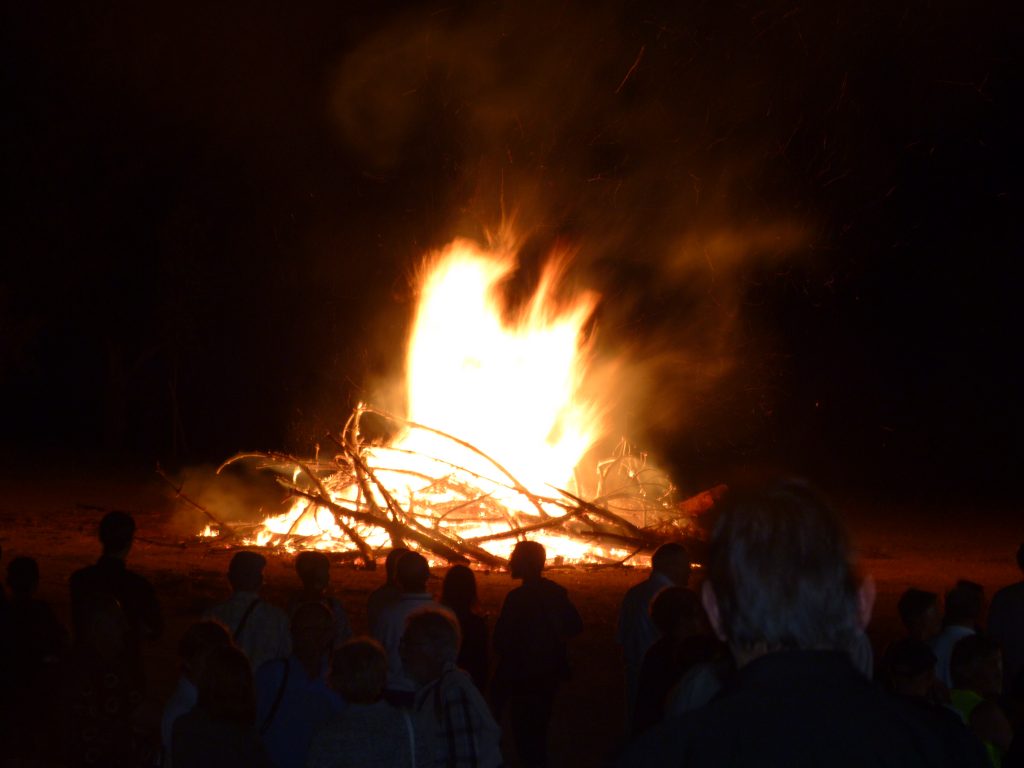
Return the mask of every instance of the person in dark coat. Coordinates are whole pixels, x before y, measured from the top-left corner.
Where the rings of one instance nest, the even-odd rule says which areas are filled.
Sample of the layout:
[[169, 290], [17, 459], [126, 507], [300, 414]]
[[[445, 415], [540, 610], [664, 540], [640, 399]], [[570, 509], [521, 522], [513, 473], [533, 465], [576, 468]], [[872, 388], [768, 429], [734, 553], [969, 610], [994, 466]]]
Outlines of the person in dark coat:
[[547, 761], [547, 738], [553, 703], [558, 686], [571, 676], [566, 641], [582, 632], [583, 623], [565, 588], [541, 575], [547, 554], [539, 542], [525, 541], [515, 545], [509, 564], [511, 578], [523, 580], [522, 586], [511, 590], [506, 597], [494, 630], [494, 646], [498, 659], [492, 686], [492, 707], [499, 724], [506, 707], [510, 716], [512, 735], [522, 763], [528, 766], [544, 766]]
[[172, 754], [174, 768], [272, 768], [272, 764], [260, 739], [256, 726], [257, 706], [250, 663], [246, 655], [234, 645], [212, 649], [204, 664], [197, 683], [198, 694], [196, 707], [176, 720], [172, 730]]
[[486, 619], [477, 612], [477, 587], [475, 577], [471, 569], [463, 565], [455, 565], [450, 568], [444, 579], [440, 603], [452, 609], [460, 625], [461, 643], [456, 665], [468, 672], [479, 690], [483, 693], [486, 689], [489, 667], [489, 634]]
[[102, 518], [99, 528], [99, 536], [102, 546], [102, 555], [95, 564], [75, 571], [69, 579], [73, 631], [77, 639], [85, 629], [86, 612], [84, 607], [90, 597], [98, 593], [110, 595], [118, 601], [129, 621], [133, 643], [157, 639], [163, 631], [162, 613], [155, 590], [148, 580], [127, 568], [126, 561], [133, 544], [135, 532], [135, 520], [127, 513], [113, 510]]

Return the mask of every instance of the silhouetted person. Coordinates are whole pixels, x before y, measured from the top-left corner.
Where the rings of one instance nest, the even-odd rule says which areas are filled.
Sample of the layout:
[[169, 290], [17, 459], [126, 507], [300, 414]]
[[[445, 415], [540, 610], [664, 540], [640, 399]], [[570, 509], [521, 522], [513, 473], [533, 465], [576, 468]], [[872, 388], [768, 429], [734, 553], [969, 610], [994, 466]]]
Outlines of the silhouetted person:
[[132, 517], [125, 512], [113, 511], [104, 516], [100, 523], [99, 534], [103, 552], [97, 563], [74, 572], [69, 580], [73, 630], [77, 638], [83, 628], [83, 605], [90, 596], [99, 593], [113, 596], [120, 604], [129, 622], [136, 644], [159, 637], [163, 628], [162, 614], [156, 592], [148, 580], [127, 568], [126, 561], [134, 541], [135, 523]]
[[952, 688], [952, 681], [950, 673], [950, 661], [953, 647], [964, 637], [975, 633], [982, 613], [984, 599], [982, 585], [966, 580], [960, 580], [945, 596], [944, 626], [940, 634], [933, 638], [930, 643], [937, 658], [936, 674], [939, 680], [948, 688]]
[[334, 646], [339, 647], [352, 636], [352, 630], [347, 613], [339, 599], [329, 593], [330, 577], [330, 560], [324, 553], [316, 551], [305, 551], [298, 554], [295, 559], [296, 571], [303, 585], [303, 589], [292, 601], [289, 612], [293, 615], [296, 608], [303, 603], [317, 601], [322, 602], [331, 611], [334, 621]]
[[988, 758], [981, 741], [969, 731], [959, 715], [936, 696], [936, 689], [941, 687], [935, 677], [936, 658], [930, 646], [922, 639], [908, 637], [897, 641], [891, 645], [886, 654], [885, 676], [883, 683], [890, 693], [908, 703], [946, 739], [946, 751], [951, 756], [959, 756], [959, 763], [965, 765], [987, 765]]
[[[6, 601], [6, 592], [3, 585], [0, 583], [0, 609], [1, 611], [3, 606]], [[2, 547], [0, 547], [0, 560], [2, 560]]]
[[483, 697], [467, 673], [457, 667], [455, 662], [460, 642], [458, 624], [453, 615], [428, 608], [410, 614], [401, 643], [401, 653], [404, 667], [417, 686], [414, 708], [420, 731], [427, 738], [428, 758], [426, 765], [441, 768], [460, 766], [467, 768], [496, 768], [502, 764], [500, 748], [500, 730]]
[[277, 768], [305, 768], [308, 747], [314, 731], [336, 714], [342, 707], [341, 699], [328, 686], [329, 657], [333, 646], [334, 618], [328, 607], [318, 600], [300, 605], [293, 615], [291, 623], [292, 653], [290, 657], [267, 662], [256, 672], [257, 724], [269, 757]]
[[[997, 591], [992, 600], [988, 616], [988, 626], [989, 634], [1000, 643], [1003, 650], [1003, 682], [1004, 692], [1019, 698], [1024, 698], [1024, 579]], [[1024, 576], [1024, 542], [1016, 552], [1016, 563]]]
[[16, 557], [7, 565], [7, 584], [10, 589], [10, 598], [6, 609], [13, 641], [12, 647], [13, 659], [17, 667], [17, 675], [22, 684], [29, 684], [44, 664], [57, 662], [69, 646], [68, 632], [57, 618], [49, 604], [34, 597], [41, 577], [36, 559], [28, 557]]
[[395, 768], [410, 768], [429, 765], [433, 755], [427, 753], [425, 741], [417, 730], [410, 711], [389, 705], [383, 697], [387, 673], [386, 652], [378, 642], [369, 637], [358, 637], [350, 640], [334, 652], [331, 675], [331, 686], [345, 701], [344, 709], [315, 732], [310, 745], [307, 768], [363, 768], [367, 766], [387, 766]]
[[228, 600], [211, 608], [206, 617], [219, 621], [227, 627], [235, 643], [247, 655], [254, 670], [258, 670], [262, 664], [269, 660], [287, 657], [291, 652], [291, 637], [287, 615], [278, 607], [262, 599], [259, 593], [263, 584], [263, 571], [267, 561], [263, 556], [253, 552], [241, 551], [234, 555], [229, 565], [228, 576], [233, 592]]
[[906, 637], [917, 640], [928, 642], [940, 633], [942, 628], [938, 597], [936, 593], [909, 587], [901, 596], [897, 604], [898, 613], [906, 632]]
[[34, 597], [40, 578], [37, 562], [30, 557], [15, 557], [7, 566], [7, 582], [11, 592], [9, 602], [0, 606], [0, 684], [0, 754], [26, 754], [32, 751], [39, 732], [42, 709], [51, 707], [53, 670], [69, 646], [68, 633], [48, 604]]
[[367, 602], [367, 624], [369, 632], [373, 633], [378, 621], [380, 614], [384, 607], [396, 601], [401, 593], [397, 580], [397, 564], [401, 557], [410, 551], [403, 547], [396, 547], [389, 552], [385, 559], [385, 582], [371, 592]]
[[[897, 611], [906, 634], [887, 648], [880, 661], [876, 677], [884, 683], [888, 680], [888, 666], [890, 662], [890, 653], [895, 646], [904, 647], [903, 641], [908, 639], [926, 643], [932, 641], [942, 629], [938, 594], [915, 588], [909, 588], [902, 593], [897, 603]], [[935, 677], [936, 686], [932, 696], [938, 701], [948, 702], [948, 689]]]
[[430, 575], [428, 561], [418, 552], [407, 552], [398, 559], [396, 566], [396, 580], [400, 593], [396, 600], [384, 606], [377, 618], [377, 623], [373, 629], [373, 635], [383, 646], [388, 654], [388, 678], [385, 695], [390, 703], [403, 706], [411, 706], [416, 688], [416, 682], [405, 673], [399, 649], [408, 617], [421, 608], [427, 607], [453, 615], [449, 609], [436, 603], [426, 587]]
[[197, 705], [189, 712], [179, 717], [172, 727], [172, 756], [174, 768], [271, 768], [271, 763], [255, 728], [256, 704], [251, 666], [245, 654], [234, 646], [214, 648], [207, 657], [198, 680]]
[[194, 623], [187, 628], [179, 641], [178, 650], [180, 665], [180, 674], [175, 690], [165, 705], [161, 719], [161, 744], [163, 756], [162, 768], [169, 768], [172, 764], [172, 739], [173, 727], [178, 718], [193, 709], [198, 699], [197, 682], [202, 673], [202, 667], [210, 653], [215, 649], [233, 646], [233, 641], [226, 627], [216, 620], [205, 620]]
[[632, 728], [634, 733], [639, 733], [662, 719], [667, 695], [689, 669], [698, 663], [709, 663], [714, 659], [720, 644], [711, 634], [699, 597], [692, 590], [673, 586], [664, 589], [657, 594], [651, 604], [651, 617], [660, 636], [647, 650], [641, 668]]
[[752, 766], [947, 766], [961, 763], [947, 754], [945, 738], [909, 706], [886, 694], [855, 669], [848, 651], [854, 638], [868, 621], [874, 594], [871, 580], [861, 581], [852, 565], [848, 537], [837, 516], [818, 495], [800, 483], [788, 482], [746, 493], [734, 489], [716, 506], [716, 519], [709, 543], [702, 600], [713, 629], [729, 645], [739, 670], [707, 706], [650, 728], [625, 752], [621, 765]]
[[953, 707], [961, 716], [972, 732], [982, 741], [992, 764], [998, 768], [1001, 764], [1003, 754], [1008, 750], [1013, 739], [1013, 731], [1006, 716], [996, 702], [1002, 691], [1002, 670], [1001, 651], [997, 642], [986, 636], [978, 634], [971, 634], [964, 637], [956, 643], [951, 654], [950, 669], [953, 686], [950, 692]]
[[632, 587], [626, 592], [619, 611], [616, 639], [622, 647], [625, 665], [627, 724], [632, 722], [640, 671], [644, 656], [649, 647], [658, 639], [659, 633], [650, 616], [650, 604], [659, 591], [671, 586], [686, 587], [689, 579], [691, 565], [688, 552], [682, 544], [671, 542], [660, 546], [652, 557], [652, 569], [647, 579]]
[[113, 596], [98, 591], [82, 597], [78, 606], [79, 630], [74, 646], [63, 662], [59, 675], [58, 709], [62, 723], [51, 740], [62, 750], [63, 764], [107, 768], [132, 767], [151, 764], [158, 752], [157, 735], [149, 727], [141, 709], [145, 689], [141, 666], [133, 644], [131, 622]]
[[489, 635], [486, 619], [475, 611], [478, 603], [476, 578], [472, 570], [465, 565], [455, 565], [450, 568], [444, 579], [440, 603], [450, 608], [458, 619], [461, 632], [461, 644], [457, 661], [458, 666], [468, 672], [480, 691], [485, 692], [489, 673]]
[[566, 641], [582, 632], [584, 623], [564, 588], [542, 576], [547, 553], [539, 542], [525, 541], [516, 544], [509, 561], [510, 577], [522, 580], [522, 585], [510, 591], [506, 597], [494, 630], [494, 646], [498, 659], [491, 690], [495, 716], [499, 722], [506, 708], [511, 719], [512, 733], [521, 761], [528, 766], [546, 765], [548, 732], [557, 687], [571, 676]]

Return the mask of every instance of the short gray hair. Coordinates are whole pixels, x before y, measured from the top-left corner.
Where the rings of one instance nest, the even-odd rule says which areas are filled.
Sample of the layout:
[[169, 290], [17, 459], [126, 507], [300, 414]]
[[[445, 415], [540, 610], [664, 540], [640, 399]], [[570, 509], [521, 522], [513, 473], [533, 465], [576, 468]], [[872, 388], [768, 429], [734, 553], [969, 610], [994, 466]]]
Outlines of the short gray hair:
[[422, 646], [430, 656], [441, 661], [454, 663], [457, 658], [461, 642], [460, 629], [457, 621], [447, 613], [434, 609], [426, 608], [415, 612], [408, 617], [403, 637], [404, 641]]

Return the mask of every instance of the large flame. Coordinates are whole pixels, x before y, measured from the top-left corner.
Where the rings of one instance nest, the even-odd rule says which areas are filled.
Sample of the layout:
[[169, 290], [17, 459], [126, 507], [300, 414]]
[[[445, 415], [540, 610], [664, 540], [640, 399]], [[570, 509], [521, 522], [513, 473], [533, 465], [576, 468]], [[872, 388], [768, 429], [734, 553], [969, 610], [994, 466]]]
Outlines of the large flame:
[[[488, 250], [459, 239], [431, 257], [420, 275], [418, 304], [406, 357], [407, 412], [401, 423], [407, 425], [388, 444], [365, 448], [365, 461], [386, 490], [370, 489], [374, 504], [385, 507], [389, 497], [423, 524], [454, 533], [463, 541], [499, 533], [501, 528], [566, 515], [567, 507], [554, 501], [559, 487], [579, 492], [574, 475], [583, 456], [605, 434], [608, 399], [584, 390], [592, 356], [586, 330], [599, 298], [591, 292], [566, 292], [563, 279], [568, 256], [558, 253], [549, 260], [531, 297], [520, 305], [510, 306], [502, 289], [517, 267], [516, 253], [507, 247]], [[352, 545], [333, 513], [305, 498], [297, 498], [288, 514], [269, 517], [248, 544], [293, 546], [295, 537], [306, 537], [301, 546], [348, 550]], [[630, 549], [597, 545], [559, 532], [539, 531], [530, 537], [544, 542], [550, 556], [572, 561], [629, 557]], [[389, 547], [389, 537], [383, 530], [360, 527], [358, 520], [341, 518], [374, 548]], [[330, 494], [338, 503], [358, 504], [366, 491], [351, 480]], [[480, 545], [494, 555], [506, 557], [516, 541], [509, 537]], [[499, 506], [507, 521], [488, 519], [477, 511], [482, 503]], [[470, 491], [453, 500], [452, 486], [469, 487]], [[445, 508], [441, 517], [424, 511]]]
[[[517, 267], [514, 252], [485, 253], [469, 241], [458, 240], [443, 251], [424, 277], [407, 359], [409, 420], [438, 428], [469, 443], [503, 464], [530, 490], [541, 495], [550, 494], [550, 484], [571, 487], [575, 468], [584, 454], [603, 433], [601, 404], [584, 398], [582, 388], [590, 351], [582, 332], [596, 305], [597, 296], [584, 292], [559, 305], [554, 295], [565, 261], [560, 255], [548, 262], [536, 291], [523, 307], [508, 317], [503, 305], [500, 284]], [[412, 432], [401, 441], [403, 446], [434, 455], [438, 443], [425, 432]], [[487, 470], [469, 455], [470, 468]]]

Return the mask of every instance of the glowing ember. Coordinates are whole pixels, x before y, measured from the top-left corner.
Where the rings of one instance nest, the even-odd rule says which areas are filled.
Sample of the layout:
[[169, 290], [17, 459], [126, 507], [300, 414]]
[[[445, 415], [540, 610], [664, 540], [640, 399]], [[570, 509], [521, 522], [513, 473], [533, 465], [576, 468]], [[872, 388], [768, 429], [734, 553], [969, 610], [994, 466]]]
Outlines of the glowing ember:
[[387, 446], [363, 444], [359, 426], [364, 413], [381, 413], [360, 405], [337, 444], [341, 452], [331, 460], [306, 462], [279, 454], [247, 454], [235, 459], [257, 457], [282, 474], [278, 481], [297, 496], [289, 512], [267, 518], [243, 544], [354, 551], [367, 558], [400, 541], [441, 559], [464, 557], [494, 566], [507, 557], [517, 538], [528, 536], [545, 544], [550, 557], [572, 560], [622, 561], [650, 543], [649, 525], [672, 526], [672, 486], [664, 477], [627, 452], [604, 464], [598, 488], [617, 473], [626, 479], [593, 503], [581, 501], [574, 474], [583, 456], [604, 435], [609, 403], [584, 394], [583, 388], [592, 352], [583, 332], [596, 307], [597, 296], [581, 292], [559, 302], [557, 295], [566, 261], [558, 256], [549, 262], [532, 297], [514, 312], [505, 307], [501, 285], [517, 268], [514, 251], [485, 251], [461, 239], [434, 256], [421, 278], [419, 302], [407, 354], [407, 418], [388, 417], [396, 433]]

